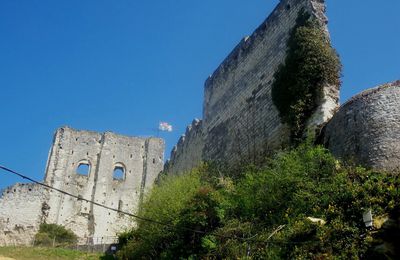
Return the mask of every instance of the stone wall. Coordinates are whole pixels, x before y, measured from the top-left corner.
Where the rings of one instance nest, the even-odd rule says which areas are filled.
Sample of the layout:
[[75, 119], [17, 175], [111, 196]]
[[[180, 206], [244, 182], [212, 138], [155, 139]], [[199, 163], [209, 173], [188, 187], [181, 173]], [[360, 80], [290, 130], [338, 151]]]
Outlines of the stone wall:
[[361, 165], [377, 169], [396, 170], [400, 170], [400, 81], [398, 81], [367, 90], [355, 96], [345, 103], [326, 126], [324, 131], [323, 142], [334, 155], [339, 158], [352, 161]]
[[[272, 102], [271, 91], [274, 74], [280, 64], [284, 62], [286, 56], [287, 42], [291, 31], [295, 25], [299, 11], [303, 9], [320, 21], [327, 33], [324, 0], [282, 0], [267, 19], [258, 27], [252, 35], [243, 39], [208, 79], [205, 84], [205, 94], [203, 110], [202, 134], [197, 134], [194, 141], [188, 136], [181, 140], [172, 156], [167, 168], [168, 172], [177, 172], [199, 163], [192, 161], [188, 162], [186, 155], [193, 159], [218, 161], [231, 164], [244, 160], [250, 161], [266, 150], [278, 148], [289, 141], [289, 128], [282, 124], [277, 109]], [[339, 89], [335, 86], [326, 86], [323, 90], [324, 94], [319, 106], [308, 122], [308, 127], [314, 128], [321, 125], [330, 119], [338, 105]]]
[[204, 138], [203, 134], [202, 121], [197, 119], [194, 119], [191, 125], [188, 126], [184, 135], [182, 135], [177, 144], [172, 150], [170, 158], [166, 163], [164, 168], [166, 172], [175, 174], [179, 173], [183, 173], [197, 166], [202, 160], [201, 156], [204, 146]]
[[31, 243], [34, 236], [38, 230], [43, 217], [42, 208], [44, 212], [43, 205], [47, 200], [48, 196], [47, 191], [40, 186], [33, 184], [16, 184], [16, 185], [9, 187], [2, 192], [0, 199], [0, 246], [27, 245]]
[[[151, 187], [163, 168], [164, 140], [157, 138], [140, 138], [123, 136], [108, 132], [103, 134], [89, 131], [77, 131], [66, 126], [57, 130], [46, 167], [45, 183], [53, 187], [109, 207], [132, 213], [136, 211], [143, 196]], [[29, 214], [22, 214], [15, 220], [17, 225], [28, 225], [33, 226], [32, 230], [37, 231], [40, 222], [55, 223], [70, 229], [84, 241], [88, 237], [110, 237], [132, 226], [132, 218], [120, 213], [102, 208], [89, 203], [52, 190], [46, 190], [33, 197]], [[0, 216], [0, 223], [4, 223], [5, 219], [10, 219], [15, 217], [14, 209], [21, 208], [22, 213], [28, 205], [24, 200], [25, 195], [17, 192], [18, 194], [1, 200], [0, 209], [11, 209]], [[47, 210], [42, 213], [42, 206], [43, 200], [47, 205]], [[7, 228], [13, 227], [14, 223], [6, 224]], [[20, 244], [25, 244], [26, 241], [21, 239]]]
[[[123, 136], [108, 132], [103, 134], [86, 131], [77, 131], [67, 127], [57, 130], [54, 143], [47, 168], [45, 181], [56, 188], [67, 191], [112, 208], [117, 208], [123, 211], [133, 212], [137, 209], [140, 199], [145, 191], [151, 186], [163, 167], [163, 160], [164, 144], [163, 140], [156, 138], [140, 138]], [[83, 201], [79, 201], [63, 194], [54, 194], [50, 197], [49, 204], [50, 208], [47, 222], [64, 225], [72, 230], [80, 237], [100, 237], [115, 236], [116, 232], [123, 230], [131, 225], [132, 221], [130, 217], [98, 207]], [[88, 175], [77, 174], [77, 167], [81, 164], [89, 165]], [[123, 168], [124, 175], [122, 179], [114, 178], [113, 173], [116, 168]]]

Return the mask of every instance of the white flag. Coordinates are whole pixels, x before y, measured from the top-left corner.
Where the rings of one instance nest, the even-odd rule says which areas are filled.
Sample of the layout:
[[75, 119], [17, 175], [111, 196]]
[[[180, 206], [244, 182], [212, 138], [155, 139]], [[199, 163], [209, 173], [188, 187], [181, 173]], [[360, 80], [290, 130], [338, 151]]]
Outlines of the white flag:
[[159, 125], [159, 130], [163, 131], [172, 132], [173, 128], [172, 129], [172, 125], [171, 125], [166, 122], [160, 122]]

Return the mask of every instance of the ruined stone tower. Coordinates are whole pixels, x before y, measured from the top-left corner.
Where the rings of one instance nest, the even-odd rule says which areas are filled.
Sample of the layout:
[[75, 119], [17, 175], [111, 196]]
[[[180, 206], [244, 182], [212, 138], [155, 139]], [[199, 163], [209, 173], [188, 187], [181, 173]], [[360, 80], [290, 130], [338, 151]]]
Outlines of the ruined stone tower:
[[[139, 201], [143, 194], [153, 183], [163, 166], [163, 158], [164, 144], [161, 139], [153, 138], [141, 138], [121, 136], [108, 132], [103, 134], [86, 131], [77, 131], [66, 127], [57, 130], [49, 158], [46, 171], [45, 182], [54, 187], [110, 207], [125, 211], [131, 212], [138, 207]], [[77, 200], [59, 193], [52, 192], [48, 203], [50, 207], [46, 222], [61, 224], [71, 229], [81, 237], [94, 236], [92, 237], [113, 236], [118, 232], [129, 226], [132, 220], [127, 216], [98, 207], [86, 202]], [[85, 172], [78, 172], [80, 168], [84, 168]]]
[[[143, 138], [122, 136], [110, 132], [102, 133], [75, 130], [68, 127], [62, 127], [56, 131], [46, 167], [45, 183], [53, 187], [118, 210], [135, 213], [142, 197], [151, 187], [163, 167], [164, 140], [157, 138]], [[0, 229], [5, 232], [0, 234], [0, 245], [9, 244], [25, 244], [30, 243], [41, 222], [60, 224], [70, 229], [83, 240], [101, 244], [102, 238], [111, 237], [131, 226], [134, 220], [130, 217], [120, 213], [106, 209], [52, 190], [45, 189], [40, 186], [31, 184], [27, 185], [18, 184], [13, 187], [8, 188], [0, 199]]]
[[323, 143], [336, 157], [345, 160], [350, 160], [355, 163], [368, 167], [381, 170], [388, 170], [396, 172], [400, 171], [400, 81], [397, 81], [366, 90], [356, 95], [342, 105], [338, 111], [324, 129], [322, 137]]

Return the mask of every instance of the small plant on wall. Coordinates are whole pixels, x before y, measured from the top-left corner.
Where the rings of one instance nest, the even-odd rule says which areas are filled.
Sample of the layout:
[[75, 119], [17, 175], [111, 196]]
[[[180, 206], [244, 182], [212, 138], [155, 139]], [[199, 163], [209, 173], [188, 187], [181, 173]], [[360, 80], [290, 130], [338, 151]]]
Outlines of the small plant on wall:
[[300, 11], [295, 27], [292, 31], [289, 38], [288, 43], [287, 55], [284, 63], [280, 65], [274, 76], [274, 81], [272, 87], [272, 99], [280, 114], [282, 122], [289, 125], [291, 132], [291, 139], [293, 143], [297, 143], [302, 139], [305, 129], [307, 121], [318, 106], [323, 96], [323, 87], [326, 85], [340, 86], [341, 64], [338, 56], [336, 52], [332, 47], [329, 39], [326, 34], [322, 25], [308, 14], [303, 11]]

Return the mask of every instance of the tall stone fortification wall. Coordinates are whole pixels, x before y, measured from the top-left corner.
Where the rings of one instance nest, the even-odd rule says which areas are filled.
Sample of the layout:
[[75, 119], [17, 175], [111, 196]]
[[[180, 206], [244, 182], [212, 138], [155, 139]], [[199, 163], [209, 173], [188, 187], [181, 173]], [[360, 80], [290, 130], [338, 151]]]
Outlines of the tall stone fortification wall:
[[[291, 30], [295, 26], [299, 11], [303, 9], [319, 20], [326, 27], [325, 6], [323, 0], [282, 0], [267, 19], [258, 27], [252, 35], [243, 39], [217, 69], [207, 80], [205, 84], [205, 95], [203, 107], [203, 119], [201, 129], [196, 130], [196, 135], [186, 136], [184, 141], [179, 143], [172, 153], [171, 158], [165, 169], [169, 172], [174, 173], [187, 171], [202, 160], [209, 160], [233, 163], [243, 159], [250, 158], [264, 150], [276, 148], [289, 141], [289, 129], [282, 124], [277, 109], [272, 102], [271, 91], [274, 74], [280, 64], [284, 62], [286, 55], [287, 43]], [[309, 127], [319, 126], [331, 118], [338, 105], [338, 88], [334, 86], [325, 86], [324, 91], [324, 97], [321, 101], [320, 105], [309, 121]], [[186, 161], [186, 153], [197, 160]]]
[[192, 123], [186, 129], [185, 134], [181, 136], [178, 142], [174, 147], [171, 153], [170, 159], [165, 163], [164, 170], [167, 172], [172, 172], [177, 173], [182, 172], [182, 168], [183, 170], [191, 169], [198, 165], [198, 163], [202, 161], [202, 151], [204, 147], [203, 125], [201, 120], [194, 119]]
[[400, 81], [391, 83], [367, 90], [355, 96], [345, 103], [326, 126], [323, 141], [327, 148], [336, 156], [346, 160], [350, 159], [359, 164], [377, 169], [396, 170], [400, 170]]
[[[163, 168], [164, 140], [157, 138], [140, 138], [123, 136], [108, 132], [103, 134], [89, 131], [79, 131], [66, 127], [57, 130], [50, 153], [46, 169], [45, 183], [56, 188], [109, 207], [129, 212], [134, 212], [143, 196], [151, 187]], [[40, 222], [54, 223], [62, 225], [72, 230], [81, 238], [93, 237], [97, 238], [114, 236], [132, 225], [132, 219], [128, 216], [96, 206], [87, 202], [73, 198], [55, 191], [50, 191], [37, 187], [38, 194], [33, 200], [32, 211], [40, 214], [31, 213], [32, 217], [25, 219], [23, 214], [16, 222], [21, 224], [32, 221], [33, 230], [37, 230]], [[0, 205], [1, 213], [6, 208], [14, 208], [14, 204], [19, 203], [21, 209], [25, 205], [23, 199], [25, 195], [17, 192], [13, 196], [4, 198]], [[0, 223], [6, 219], [15, 217], [14, 212], [8, 212], [5, 216], [0, 215]], [[88, 169], [85, 174], [80, 174], [76, 171], [80, 165], [86, 165]], [[119, 169], [123, 171], [123, 175], [114, 176], [114, 169]], [[6, 224], [7, 228], [12, 228], [13, 224]]]

